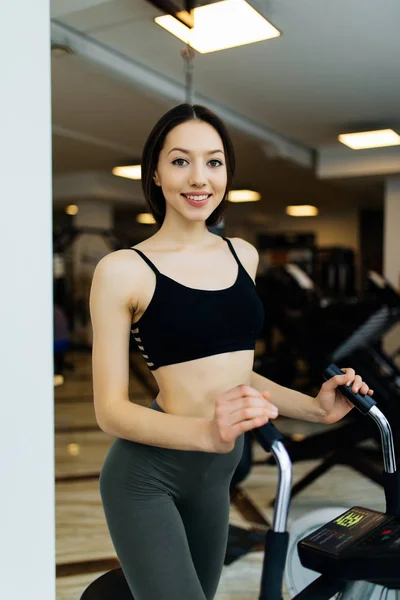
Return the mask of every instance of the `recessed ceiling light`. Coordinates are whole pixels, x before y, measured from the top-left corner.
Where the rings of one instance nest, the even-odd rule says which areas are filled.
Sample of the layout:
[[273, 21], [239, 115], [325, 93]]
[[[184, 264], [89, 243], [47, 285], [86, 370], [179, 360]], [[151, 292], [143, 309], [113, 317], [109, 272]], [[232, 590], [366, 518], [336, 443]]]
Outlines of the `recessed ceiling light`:
[[118, 166], [112, 169], [112, 174], [118, 176], [127, 178], [135, 180], [141, 180], [141, 165], [127, 165], [125, 166]]
[[79, 207], [76, 205], [67, 205], [65, 208], [65, 213], [69, 215], [76, 215], [79, 211]]
[[342, 134], [338, 136], [338, 141], [355, 150], [400, 145], [400, 136], [391, 129], [369, 131], [347, 134]]
[[228, 200], [231, 202], [249, 202], [258, 201], [261, 199], [261, 195], [258, 192], [250, 190], [242, 189], [240, 190], [231, 190], [228, 194]]
[[155, 224], [156, 222], [152, 214], [150, 213], [140, 213], [142, 214], [138, 214], [136, 218], [136, 221], [141, 224]]
[[280, 32], [259, 13], [244, 0], [222, 0], [222, 1], [194, 8], [194, 27], [190, 29], [172, 15], [167, 15], [155, 18], [155, 22], [199, 52], [206, 53], [225, 49], [262, 41], [280, 36]]
[[291, 205], [286, 207], [286, 212], [289, 216], [302, 217], [307, 217], [314, 216], [318, 215], [319, 211], [317, 207], [310, 205]]

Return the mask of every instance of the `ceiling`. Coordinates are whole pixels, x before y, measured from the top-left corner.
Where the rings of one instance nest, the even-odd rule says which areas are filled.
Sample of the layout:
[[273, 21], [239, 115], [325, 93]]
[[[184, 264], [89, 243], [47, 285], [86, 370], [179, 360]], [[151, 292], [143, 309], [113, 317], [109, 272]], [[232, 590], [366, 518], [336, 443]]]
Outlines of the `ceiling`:
[[[337, 144], [337, 134], [350, 128], [400, 125], [400, 37], [397, 32], [400, 21], [400, 3], [396, 0], [386, 0], [382, 3], [365, 0], [260, 0], [250, 2], [283, 33], [280, 38], [204, 55], [196, 54], [194, 76], [196, 100], [204, 104], [211, 103], [251, 123], [255, 130], [275, 132], [290, 144], [312, 150]], [[163, 13], [144, 0], [51, 0], [53, 24], [94, 45], [100, 52], [140, 67], [151, 77], [159, 78], [161, 91], [163, 86], [175, 85], [183, 95], [174, 99], [118, 73], [111, 60], [107, 67], [82, 52], [52, 58], [53, 141], [53, 166], [56, 174], [80, 171], [108, 171], [121, 159], [139, 157], [144, 140], [157, 118], [170, 107], [184, 100], [182, 43], [153, 22], [154, 17]], [[244, 129], [231, 127], [238, 156], [237, 186], [251, 186], [279, 205], [289, 202], [323, 203], [327, 206], [353, 203], [365, 206], [382, 202], [383, 179], [374, 177], [351, 180], [323, 181], [317, 179], [313, 170], [265, 152], [266, 143]]]

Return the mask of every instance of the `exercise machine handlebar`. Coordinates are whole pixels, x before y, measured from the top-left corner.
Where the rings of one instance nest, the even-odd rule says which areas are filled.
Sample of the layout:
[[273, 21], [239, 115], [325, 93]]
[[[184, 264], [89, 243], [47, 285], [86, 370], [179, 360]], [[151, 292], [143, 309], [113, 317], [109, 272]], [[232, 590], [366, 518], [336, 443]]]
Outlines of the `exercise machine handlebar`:
[[[378, 427], [380, 432], [382, 447], [384, 468], [383, 479], [386, 501], [386, 510], [387, 514], [395, 516], [400, 516], [400, 476], [396, 468], [396, 460], [392, 430], [386, 417], [376, 405], [376, 401], [368, 395], [353, 392], [350, 386], [339, 386], [338, 389], [363, 415], [367, 415], [374, 420]], [[324, 378], [329, 379], [336, 375], [341, 375], [344, 373], [335, 365], [331, 363], [324, 371]]]
[[[292, 465], [288, 454], [282, 441], [282, 434], [269, 422], [268, 424], [252, 431], [256, 438], [265, 451], [273, 453], [279, 468], [279, 479], [277, 499], [275, 505], [274, 523], [272, 528], [266, 533], [264, 560], [259, 600], [281, 600], [283, 575], [288, 546], [288, 534], [286, 530], [288, 512], [289, 508], [292, 474]], [[378, 408], [374, 399], [367, 395], [355, 394], [351, 391], [351, 386], [339, 386], [338, 389], [362, 414], [367, 415], [375, 421], [380, 430], [384, 459], [384, 486], [387, 506], [386, 511], [388, 515], [400, 516], [400, 479], [397, 473], [392, 431], [385, 416]], [[296, 598], [331, 598], [331, 590], [338, 591], [340, 582], [331, 580], [323, 575]], [[329, 379], [334, 376], [344, 373], [335, 365], [331, 364], [324, 372], [325, 379]]]
[[287, 523], [292, 483], [292, 466], [289, 455], [283, 443], [284, 438], [271, 422], [261, 427], [253, 430], [254, 435], [259, 443], [266, 452], [272, 452], [275, 458], [279, 472], [278, 490], [275, 504], [272, 528], [266, 533], [263, 569], [259, 600], [274, 600], [281, 599], [281, 594], [284, 569], [288, 546], [289, 537], [287, 531]]
[[[372, 407], [376, 405], [376, 401], [371, 397], [367, 395], [364, 395], [359, 392], [355, 393], [351, 390], [351, 386], [339, 386], [338, 390], [339, 389], [343, 396], [344, 396], [364, 415], [368, 414]], [[327, 380], [337, 375], [342, 375], [344, 374], [342, 370], [334, 364], [330, 364], [324, 371], [324, 378]]]
[[284, 438], [277, 428], [270, 422], [264, 425], [253, 430], [253, 433], [261, 447], [268, 453], [272, 451], [272, 445], [277, 442], [283, 442]]
[[258, 442], [266, 452], [272, 452], [278, 466], [279, 473], [278, 490], [276, 499], [272, 529], [277, 532], [285, 532], [286, 530], [292, 483], [292, 465], [287, 451], [283, 443], [284, 438], [282, 435], [271, 422], [263, 426], [253, 430], [253, 432]]

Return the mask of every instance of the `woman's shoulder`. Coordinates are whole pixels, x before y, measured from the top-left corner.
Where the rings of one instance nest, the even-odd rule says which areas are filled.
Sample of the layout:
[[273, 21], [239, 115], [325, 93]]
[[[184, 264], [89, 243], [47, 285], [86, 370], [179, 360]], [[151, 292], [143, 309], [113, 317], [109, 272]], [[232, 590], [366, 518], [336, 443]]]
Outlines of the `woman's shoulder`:
[[121, 249], [112, 252], [106, 255], [98, 262], [94, 272], [93, 279], [95, 281], [101, 282], [108, 286], [114, 286], [121, 290], [125, 289], [130, 290], [135, 283], [139, 283], [145, 275], [146, 271], [143, 267], [143, 261], [138, 254], [130, 249]]
[[252, 244], [245, 240], [241, 238], [237, 237], [231, 237], [233, 238], [228, 238], [231, 242], [234, 248], [238, 255], [241, 254], [249, 260], [258, 261], [259, 256], [256, 248]]
[[259, 255], [257, 250], [252, 244], [245, 240], [237, 237], [228, 238], [231, 242], [238, 257], [240, 261], [245, 268], [253, 279], [254, 280], [256, 275], [259, 259]]
[[122, 273], [125, 269], [132, 267], [132, 263], [140, 264], [140, 259], [138, 254], [132, 251], [134, 248], [129, 248], [125, 249], [122, 249], [111, 252], [106, 255], [97, 263], [96, 270], [112, 275], [118, 275], [118, 273]]
[[129, 249], [122, 249], [110, 253], [103, 257], [98, 263], [94, 271], [91, 289], [91, 304], [94, 305], [98, 302], [104, 304], [105, 301], [109, 301], [111, 305], [126, 306], [135, 310], [139, 304], [142, 293], [151, 283], [149, 280], [149, 271], [143, 261], [137, 253]]

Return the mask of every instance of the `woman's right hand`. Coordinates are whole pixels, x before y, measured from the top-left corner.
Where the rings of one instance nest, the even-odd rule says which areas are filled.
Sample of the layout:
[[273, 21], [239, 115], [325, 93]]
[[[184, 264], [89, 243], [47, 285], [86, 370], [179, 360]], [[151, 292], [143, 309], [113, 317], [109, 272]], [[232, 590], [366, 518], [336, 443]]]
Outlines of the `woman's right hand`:
[[212, 452], [221, 453], [229, 453], [234, 447], [234, 443], [237, 437], [243, 433], [252, 429], [257, 428], [265, 424], [271, 419], [275, 419], [278, 415], [278, 410], [276, 406], [269, 402], [269, 396], [266, 391], [262, 394], [252, 387], [245, 385], [239, 385], [221, 394], [217, 397], [215, 406], [214, 417], [210, 422], [211, 446]]

